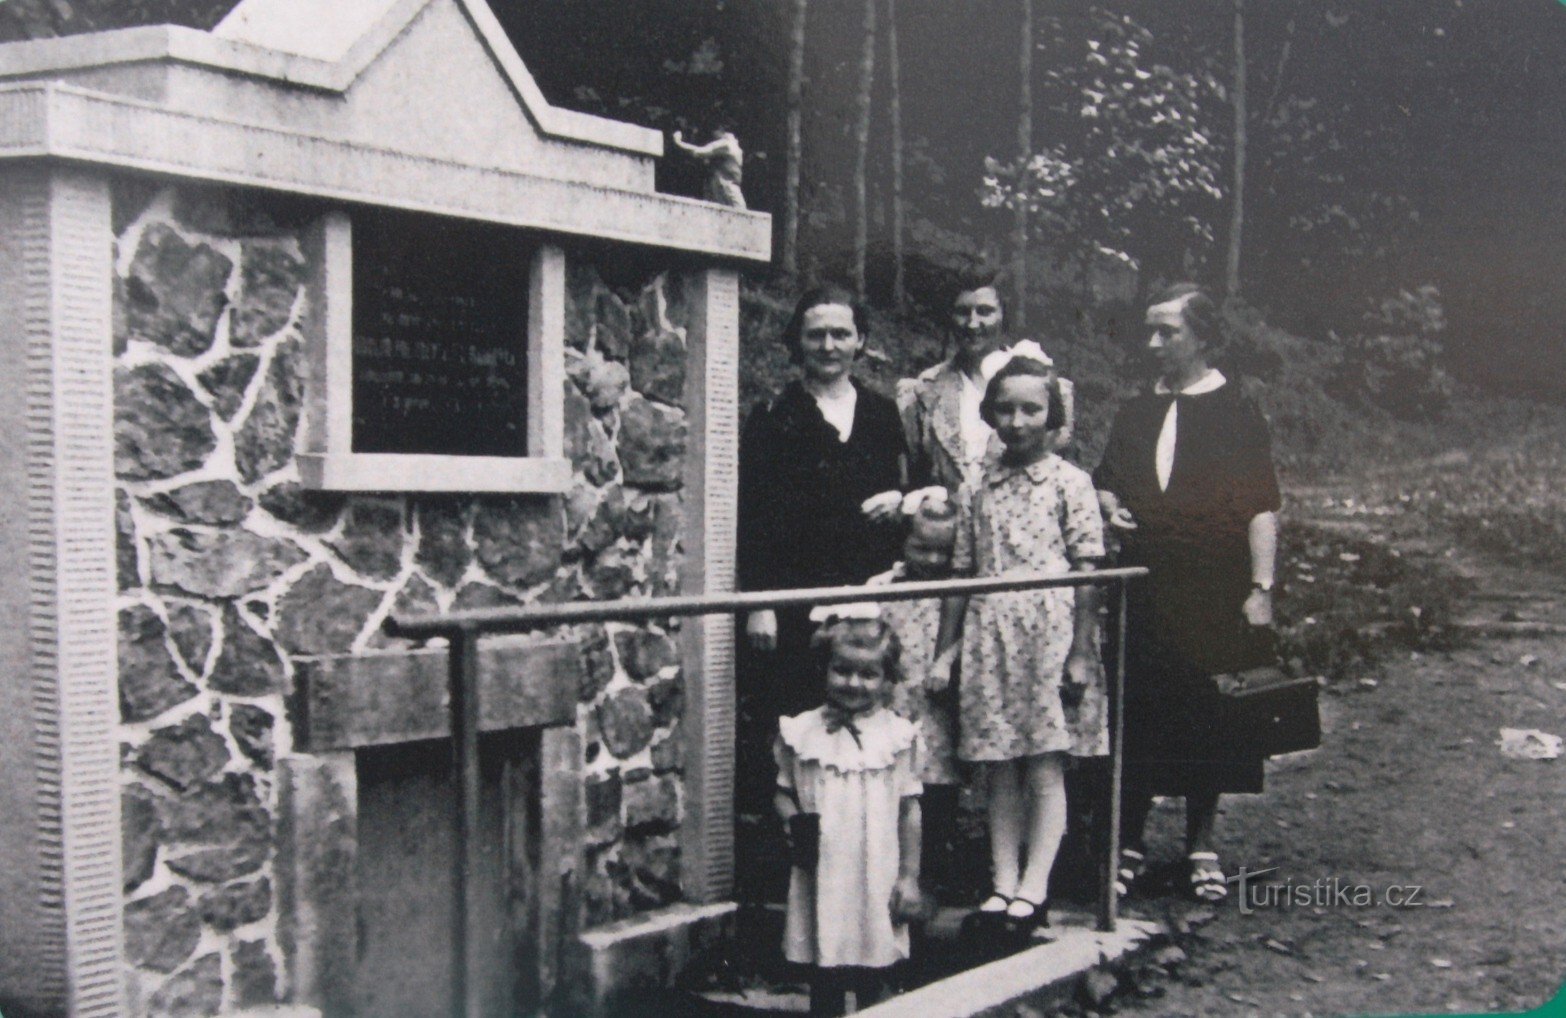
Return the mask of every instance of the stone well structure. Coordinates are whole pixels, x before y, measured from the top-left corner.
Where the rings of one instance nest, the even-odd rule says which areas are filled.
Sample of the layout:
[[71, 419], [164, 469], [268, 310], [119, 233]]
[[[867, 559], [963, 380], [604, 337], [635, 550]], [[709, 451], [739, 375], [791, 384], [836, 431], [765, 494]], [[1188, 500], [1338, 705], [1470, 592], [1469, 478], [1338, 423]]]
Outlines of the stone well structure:
[[[768, 217], [654, 193], [658, 134], [549, 107], [482, 0], [246, 0], [212, 33], [163, 27], [0, 46], [0, 400], [0, 567], [8, 577], [0, 606], [0, 1009], [71, 1015], [207, 1015], [283, 1006], [330, 1014], [434, 1014], [450, 995], [439, 941], [450, 926], [450, 786], [443, 647], [408, 647], [379, 635], [388, 613], [723, 590], [731, 574], [739, 265], [769, 257]], [[660, 979], [727, 906], [732, 711], [729, 619], [609, 626], [487, 641], [482, 658], [486, 886], [495, 903], [481, 955], [494, 1008], [593, 1007], [612, 991], [613, 952], [650, 960], [619, 975]]]

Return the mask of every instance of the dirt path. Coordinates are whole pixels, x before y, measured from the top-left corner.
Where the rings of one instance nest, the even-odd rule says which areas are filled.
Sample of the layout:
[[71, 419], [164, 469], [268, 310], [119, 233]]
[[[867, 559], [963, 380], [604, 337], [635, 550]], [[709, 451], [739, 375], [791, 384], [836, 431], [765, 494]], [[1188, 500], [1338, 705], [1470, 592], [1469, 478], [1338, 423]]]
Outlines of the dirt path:
[[[1227, 870], [1274, 868], [1272, 890], [1252, 890], [1263, 906], [1242, 913], [1235, 894], [1216, 911], [1165, 899], [1128, 902], [1128, 913], [1163, 917], [1179, 929], [1186, 960], [1143, 970], [1140, 989], [1114, 998], [1119, 1012], [1166, 1015], [1481, 1012], [1529, 1010], [1553, 996], [1566, 978], [1566, 840], [1561, 811], [1566, 801], [1566, 761], [1507, 760], [1496, 745], [1501, 727], [1535, 728], [1566, 736], [1566, 579], [1457, 551], [1399, 511], [1396, 496], [1344, 505], [1340, 492], [1319, 489], [1294, 494], [1290, 509], [1320, 526], [1395, 544], [1407, 556], [1438, 557], [1466, 579], [1460, 619], [1470, 641], [1460, 650], [1399, 656], [1329, 690], [1322, 700], [1326, 730], [1321, 750], [1271, 764], [1266, 796], [1228, 798], [1219, 834]], [[1173, 804], [1160, 805], [1151, 833], [1155, 858], [1175, 851], [1179, 816]], [[1379, 899], [1419, 887], [1415, 905], [1359, 904], [1332, 891], [1362, 886]]]

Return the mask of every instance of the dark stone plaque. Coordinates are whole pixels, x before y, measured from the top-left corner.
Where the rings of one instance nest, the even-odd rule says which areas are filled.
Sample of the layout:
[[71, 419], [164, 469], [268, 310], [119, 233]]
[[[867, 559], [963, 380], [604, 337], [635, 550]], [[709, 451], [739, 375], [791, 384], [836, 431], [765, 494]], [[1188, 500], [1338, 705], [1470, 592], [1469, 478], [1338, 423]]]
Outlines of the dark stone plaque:
[[355, 452], [523, 457], [527, 455], [527, 372], [529, 282], [534, 246], [520, 231], [441, 217], [375, 210], [353, 216], [353, 284], [352, 447]]

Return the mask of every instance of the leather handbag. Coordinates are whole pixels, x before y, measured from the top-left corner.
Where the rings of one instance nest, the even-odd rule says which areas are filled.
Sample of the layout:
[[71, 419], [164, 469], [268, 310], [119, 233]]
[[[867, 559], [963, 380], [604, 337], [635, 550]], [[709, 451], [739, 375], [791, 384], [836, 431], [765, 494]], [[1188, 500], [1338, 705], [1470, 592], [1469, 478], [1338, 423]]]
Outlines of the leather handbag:
[[1215, 677], [1220, 693], [1219, 726], [1226, 742], [1238, 755], [1267, 757], [1320, 747], [1321, 733], [1318, 697], [1321, 683], [1315, 677], [1297, 678], [1289, 675], [1279, 658], [1276, 632], [1267, 627], [1248, 627], [1242, 639], [1252, 644], [1254, 656], [1269, 662]]

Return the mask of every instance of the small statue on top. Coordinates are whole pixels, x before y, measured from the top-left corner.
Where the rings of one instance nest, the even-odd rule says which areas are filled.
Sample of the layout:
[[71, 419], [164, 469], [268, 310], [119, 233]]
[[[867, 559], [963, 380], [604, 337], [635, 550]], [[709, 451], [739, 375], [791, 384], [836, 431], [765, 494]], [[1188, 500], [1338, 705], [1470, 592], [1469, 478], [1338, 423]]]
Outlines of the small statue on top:
[[672, 136], [675, 145], [689, 155], [706, 163], [710, 171], [703, 196], [709, 201], [741, 209], [747, 208], [741, 186], [743, 171], [743, 151], [738, 140], [727, 123], [721, 123], [713, 130], [712, 139], [705, 145], [694, 145], [685, 141], [680, 131], [675, 131]]

